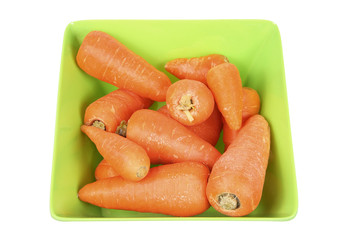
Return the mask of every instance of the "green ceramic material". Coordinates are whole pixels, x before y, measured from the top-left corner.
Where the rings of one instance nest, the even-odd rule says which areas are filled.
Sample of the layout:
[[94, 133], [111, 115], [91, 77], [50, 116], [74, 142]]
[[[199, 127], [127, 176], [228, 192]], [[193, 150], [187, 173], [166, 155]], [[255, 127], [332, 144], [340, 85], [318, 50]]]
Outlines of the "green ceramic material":
[[[54, 148], [50, 203], [51, 214], [54, 219], [66, 221], [91, 220], [289, 220], [295, 217], [297, 210], [297, 190], [289, 118], [286, 86], [280, 34], [277, 26], [273, 22], [261, 20], [90, 20], [70, 23], [65, 30], [60, 73]], [[217, 212], [212, 208], [197, 216], [186, 218], [180, 218], [156, 214], [104, 209], [82, 202], [77, 197], [77, 192], [84, 185], [93, 181], [95, 168], [102, 158], [91, 141], [80, 131], [85, 109], [94, 100], [116, 89], [112, 86], [88, 75], [77, 66], [75, 59], [79, 47], [86, 34], [93, 30], [101, 30], [113, 36], [158, 69], [164, 72], [174, 81], [177, 79], [165, 71], [164, 66], [166, 62], [175, 58], [201, 56], [216, 53], [225, 55], [239, 69], [244, 86], [252, 87], [258, 91], [262, 104], [260, 113], [267, 119], [271, 127], [271, 151], [262, 198], [258, 208], [247, 217], [227, 217]], [[224, 148], [221, 137], [216, 147], [222, 152]], [[156, 103], [151, 108], [158, 109], [164, 103]]]

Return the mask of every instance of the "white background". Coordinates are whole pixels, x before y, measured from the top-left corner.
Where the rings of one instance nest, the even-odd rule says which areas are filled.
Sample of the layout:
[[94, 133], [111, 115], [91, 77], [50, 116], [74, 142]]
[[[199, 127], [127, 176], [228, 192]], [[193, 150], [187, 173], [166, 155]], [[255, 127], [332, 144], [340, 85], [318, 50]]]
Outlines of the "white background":
[[[255, 1], [198, 1], [192, 0], [172, 1], [76, 1], [0, 1], [0, 118], [2, 122], [0, 131], [1, 145], [0, 190], [1, 221], [0, 239], [43, 237], [55, 239], [158, 239], [162, 238], [171, 239], [295, 239], [331, 237], [345, 239], [359, 239], [360, 191], [360, 156], [359, 72], [360, 66], [360, 25], [359, 8], [354, 1]], [[283, 47], [299, 198], [298, 214], [293, 220], [285, 222], [178, 222], [60, 222], [51, 218], [49, 208], [49, 197], [58, 82], [63, 31], [69, 22], [83, 19], [265, 19], [274, 21], [280, 29]]]

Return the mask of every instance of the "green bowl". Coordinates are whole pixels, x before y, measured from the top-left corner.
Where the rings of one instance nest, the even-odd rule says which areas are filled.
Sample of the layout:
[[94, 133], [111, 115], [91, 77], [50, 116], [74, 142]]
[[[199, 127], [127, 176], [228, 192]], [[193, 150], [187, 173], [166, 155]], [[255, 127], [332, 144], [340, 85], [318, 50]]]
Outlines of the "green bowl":
[[[62, 221], [113, 220], [276, 220], [290, 220], [296, 216], [298, 206], [297, 191], [287, 97], [281, 41], [278, 27], [272, 22], [264, 20], [87, 20], [70, 23], [65, 30], [61, 62], [54, 146], [50, 200], [50, 210], [53, 218]], [[268, 120], [271, 128], [271, 152], [261, 202], [254, 212], [244, 217], [228, 217], [217, 212], [212, 207], [202, 214], [193, 217], [181, 218], [157, 214], [118, 210], [103, 209], [80, 201], [77, 196], [79, 189], [88, 183], [95, 181], [94, 170], [102, 158], [91, 141], [80, 130], [85, 110], [88, 105], [98, 98], [116, 89], [114, 86], [98, 80], [88, 75], [77, 66], [75, 58], [80, 45], [86, 34], [94, 30], [103, 31], [113, 36], [133, 51], [141, 56], [158, 69], [166, 73], [173, 82], [177, 79], [165, 71], [164, 66], [166, 62], [175, 58], [202, 56], [215, 53], [222, 54], [228, 57], [230, 61], [238, 67], [244, 85], [256, 89], [260, 95], [262, 104], [260, 113]], [[223, 152], [224, 147], [221, 136], [216, 148]], [[165, 103], [155, 103], [151, 109], [157, 109]]]

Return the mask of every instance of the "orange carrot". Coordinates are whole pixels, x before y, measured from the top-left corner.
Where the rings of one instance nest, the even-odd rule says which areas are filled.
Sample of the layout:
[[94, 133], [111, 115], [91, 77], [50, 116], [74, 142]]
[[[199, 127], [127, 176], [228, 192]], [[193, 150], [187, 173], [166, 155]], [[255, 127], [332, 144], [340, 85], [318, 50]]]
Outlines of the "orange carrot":
[[122, 121], [126, 121], [130, 118], [131, 114], [137, 110], [150, 107], [152, 103], [150, 99], [143, 98], [129, 91], [118, 89], [98, 99], [89, 105], [86, 109], [84, 119], [84, 124], [96, 126], [100, 128], [109, 132], [115, 132], [118, 127]]
[[[257, 91], [251, 88], [247, 87], [243, 87], [243, 104], [242, 119], [242, 123], [243, 123], [250, 117], [254, 115], [259, 113], [260, 107], [260, 99], [258, 94]], [[232, 142], [236, 137], [240, 129], [238, 130], [231, 130], [225, 120], [223, 120], [223, 141], [225, 145], [225, 151], [227, 148]]]
[[171, 116], [176, 120], [184, 125], [189, 126], [193, 126], [201, 123], [208, 119], [212, 113], [214, 108], [214, 101], [213, 96], [210, 90], [202, 83], [197, 81], [185, 79], [184, 80], [178, 81], [171, 85], [168, 89], [166, 97], [166, 103]]
[[98, 180], [112, 177], [119, 176], [120, 176], [108, 162], [104, 159], [98, 164], [98, 165], [96, 169], [95, 170], [95, 179]]
[[145, 98], [148, 98], [157, 101], [165, 101], [167, 88], [171, 85], [170, 79], [162, 72], [161, 72], [130, 50], [124, 45], [111, 36], [103, 32], [97, 31], [92, 31], [86, 35], [80, 47], [76, 57], [77, 64], [80, 68], [93, 77], [111, 84], [121, 89], [127, 89]]
[[[210, 117], [204, 122], [198, 125], [192, 126], [185, 126], [190, 130], [200, 137], [214, 146], [215, 146], [219, 138], [222, 127], [221, 115], [216, 106], [215, 105], [214, 111]], [[109, 163], [105, 159], [100, 162], [95, 171], [95, 177], [97, 180], [112, 177], [120, 175], [113, 169]], [[163, 105], [160, 109], [156, 110], [161, 113], [170, 118], [171, 117], [166, 105]]]
[[250, 117], [259, 113], [260, 109], [260, 98], [256, 90], [249, 87], [244, 87], [242, 88], [243, 92], [243, 101], [242, 118], [242, 122], [244, 122]]
[[[198, 125], [192, 126], [184, 126], [193, 132], [198, 136], [209, 143], [214, 146], [217, 144], [220, 134], [223, 125], [221, 119], [221, 115], [215, 106], [213, 114], [209, 118], [209, 119], [202, 123]], [[117, 172], [112, 168], [110, 164], [103, 160], [99, 164], [95, 171], [95, 177], [97, 180], [100, 179], [118, 176]], [[164, 106], [157, 110], [163, 114], [170, 118], [171, 117], [165, 104]]]
[[230, 129], [228, 125], [224, 119], [223, 120], [223, 135], [224, 151], [226, 151], [229, 146], [234, 140], [240, 131], [242, 129], [236, 130], [234, 130]]
[[223, 63], [209, 70], [207, 77], [207, 83], [213, 94], [216, 102], [221, 113], [227, 123], [231, 129], [236, 130], [240, 129], [242, 122], [243, 95], [242, 90], [242, 84], [239, 72], [235, 65], [228, 63]]
[[180, 58], [169, 61], [165, 66], [166, 71], [170, 73], [180, 79], [191, 79], [199, 81], [207, 85], [206, 79], [206, 75], [209, 70], [213, 67], [220, 64], [224, 63], [229, 62], [225, 56], [217, 54], [212, 54], [206, 56], [190, 58], [191, 59], [184, 58]]
[[232, 144], [228, 147], [227, 151], [223, 154], [215, 164], [210, 175], [206, 191], [208, 199], [211, 205], [218, 211], [229, 216], [243, 216], [252, 212], [258, 205], [261, 198], [270, 149], [270, 130], [267, 121], [260, 115], [254, 115], [248, 119]]
[[169, 163], [193, 161], [202, 163], [211, 168], [215, 162], [220, 156], [220, 152], [209, 143], [197, 136], [197, 135], [175, 120], [155, 111], [147, 109], [143, 109], [135, 112], [128, 121], [126, 137], [129, 139], [143, 147], [146, 151], [150, 159], [152, 164], [165, 164]]
[[85, 202], [104, 208], [128, 210], [142, 212], [158, 213], [182, 217], [198, 215], [208, 209], [209, 205], [205, 192], [209, 171], [207, 167], [202, 164], [193, 162], [169, 164], [151, 168], [149, 173], [142, 181], [136, 182], [127, 181], [120, 177], [116, 177], [104, 179], [85, 185], [78, 193], [79, 199]]
[[117, 134], [107, 132], [95, 127], [91, 126], [82, 125], [81, 129], [95, 144], [99, 152], [109, 163], [119, 175], [128, 180], [134, 181], [138, 181], [144, 178], [148, 172], [150, 167], [150, 161], [148, 156], [144, 149], [135, 143]]
[[[186, 126], [187, 128], [193, 132], [198, 136], [208, 142], [214, 146], [215, 146], [218, 141], [222, 127], [222, 125], [221, 114], [217, 108], [217, 106], [214, 106], [214, 108], [213, 112], [207, 120], [197, 125], [191, 126]], [[158, 108], [158, 112], [162, 113], [168, 117], [171, 118], [171, 116], [168, 109], [166, 105], [165, 105], [159, 109]]]

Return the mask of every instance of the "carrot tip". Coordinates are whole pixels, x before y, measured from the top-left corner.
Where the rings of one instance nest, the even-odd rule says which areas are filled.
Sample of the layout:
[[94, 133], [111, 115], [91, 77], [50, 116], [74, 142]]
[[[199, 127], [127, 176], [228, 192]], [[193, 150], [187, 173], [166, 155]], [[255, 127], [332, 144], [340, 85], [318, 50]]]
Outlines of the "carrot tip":
[[239, 208], [240, 206], [240, 201], [236, 195], [231, 193], [221, 193], [223, 194], [219, 194], [217, 198], [217, 203], [222, 209], [227, 210], [234, 210]]
[[92, 124], [92, 126], [99, 128], [105, 131], [106, 130], [106, 126], [105, 125], [102, 121], [98, 120], [95, 120]]

